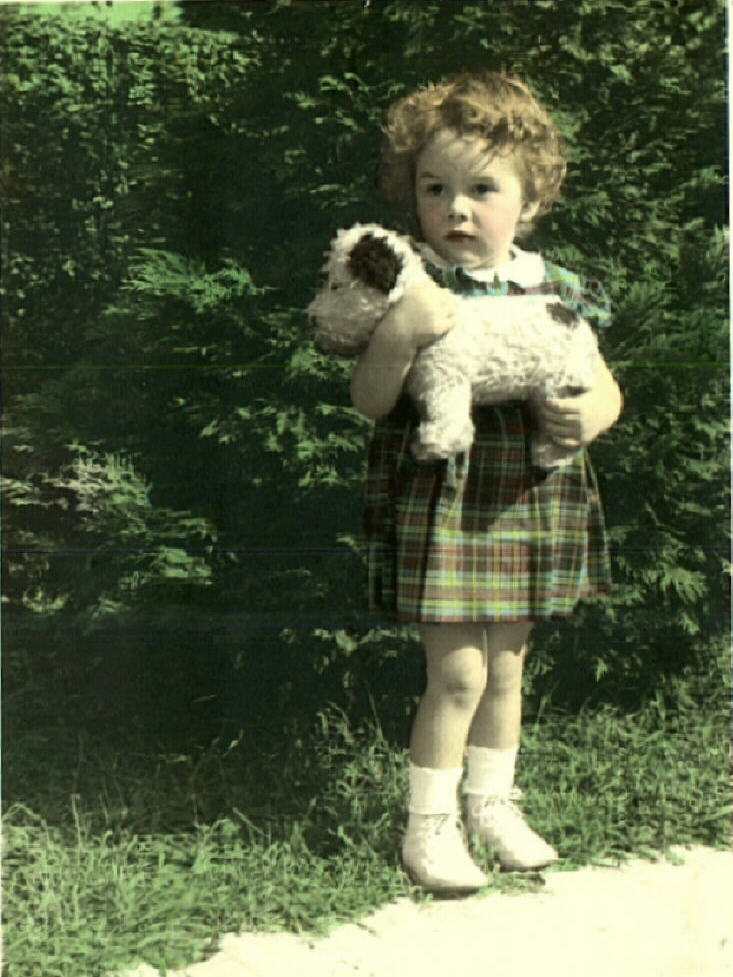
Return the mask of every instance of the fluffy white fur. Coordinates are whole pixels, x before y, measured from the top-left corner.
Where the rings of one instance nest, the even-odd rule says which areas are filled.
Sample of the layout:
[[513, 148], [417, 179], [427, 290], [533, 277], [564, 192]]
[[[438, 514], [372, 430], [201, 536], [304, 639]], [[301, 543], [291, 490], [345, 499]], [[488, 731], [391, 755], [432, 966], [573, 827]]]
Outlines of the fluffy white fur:
[[[418, 352], [404, 386], [416, 403], [421, 417], [411, 448], [420, 460], [441, 459], [467, 450], [473, 442], [472, 403], [489, 404], [510, 400], [527, 400], [534, 403], [591, 388], [599, 354], [596, 339], [589, 325], [555, 295], [516, 295], [491, 297], [461, 296], [458, 322], [449, 332]], [[410, 239], [375, 224], [358, 224], [338, 232], [331, 244], [316, 295], [307, 310], [315, 341], [322, 348], [344, 356], [358, 355], [368, 344], [372, 332], [389, 307], [399, 299], [407, 286], [429, 277]], [[532, 439], [532, 462], [548, 469], [566, 463], [573, 455], [537, 432]]]

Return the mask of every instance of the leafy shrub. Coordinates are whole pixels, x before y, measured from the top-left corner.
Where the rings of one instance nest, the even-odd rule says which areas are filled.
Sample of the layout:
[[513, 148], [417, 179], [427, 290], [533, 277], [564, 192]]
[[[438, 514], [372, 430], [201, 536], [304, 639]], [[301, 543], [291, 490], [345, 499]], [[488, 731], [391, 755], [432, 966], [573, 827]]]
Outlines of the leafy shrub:
[[[210, 585], [212, 576], [209, 558], [215, 541], [215, 528], [205, 519], [151, 504], [149, 486], [127, 457], [96, 453], [82, 446], [71, 445], [69, 459], [54, 472], [30, 469], [23, 478], [2, 477], [9, 529], [5, 538], [4, 599], [9, 609], [20, 607], [38, 614], [55, 614], [63, 610], [81, 613], [86, 624], [154, 600], [180, 598], [180, 587]], [[9, 450], [17, 454], [29, 446], [16, 442]]]
[[[300, 689], [282, 674], [295, 669], [314, 692], [355, 705], [368, 689], [392, 710], [400, 681], [408, 701], [419, 689], [420, 670], [396, 660], [405, 649], [406, 633], [365, 618], [359, 510], [367, 424], [348, 403], [348, 365], [320, 355], [311, 346], [303, 319], [323, 250], [336, 227], [358, 218], [400, 223], [374, 196], [379, 118], [391, 99], [415, 85], [461, 68], [498, 67], [523, 74], [553, 111], [569, 145], [570, 167], [565, 194], [529, 242], [555, 260], [605, 281], [617, 314], [603, 349], [627, 396], [622, 422], [593, 448], [606, 504], [617, 585], [612, 598], [580, 610], [570, 625], [543, 627], [528, 677], [538, 694], [578, 702], [590, 695], [632, 699], [705, 653], [726, 632], [727, 412], [724, 11], [721, 0], [517, 4], [399, 0], [369, 5], [333, 4], [181, 4], [182, 23], [132, 23], [106, 28], [84, 19], [43, 17], [6, 7], [2, 12], [3, 221], [7, 430], [6, 479], [11, 598], [19, 613], [94, 616], [101, 608], [189, 606], [204, 619], [247, 621], [219, 631], [234, 663], [293, 706]], [[89, 574], [83, 560], [116, 555]]]

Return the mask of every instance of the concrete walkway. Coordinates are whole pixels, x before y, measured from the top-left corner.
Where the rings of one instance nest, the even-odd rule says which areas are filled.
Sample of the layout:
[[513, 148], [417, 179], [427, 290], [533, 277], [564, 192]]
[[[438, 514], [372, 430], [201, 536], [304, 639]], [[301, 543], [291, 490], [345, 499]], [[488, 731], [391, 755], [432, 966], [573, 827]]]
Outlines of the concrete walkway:
[[[685, 863], [633, 861], [618, 868], [588, 868], [572, 872], [547, 871], [541, 892], [512, 895], [491, 893], [460, 900], [418, 904], [405, 899], [386, 906], [359, 923], [342, 926], [323, 939], [287, 934], [258, 933], [230, 934], [220, 940], [218, 952], [205, 962], [191, 965], [167, 977], [470, 977], [733, 977], [733, 852], [699, 848], [674, 850]], [[143, 964], [124, 977], [159, 977], [158, 971]]]

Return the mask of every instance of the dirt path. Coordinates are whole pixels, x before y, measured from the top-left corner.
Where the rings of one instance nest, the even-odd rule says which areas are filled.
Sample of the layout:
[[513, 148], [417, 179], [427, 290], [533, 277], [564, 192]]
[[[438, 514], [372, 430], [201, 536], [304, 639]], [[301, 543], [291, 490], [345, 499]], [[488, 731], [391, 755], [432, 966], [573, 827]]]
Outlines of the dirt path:
[[[515, 895], [497, 894], [420, 905], [404, 900], [384, 907], [358, 924], [344, 925], [322, 940], [288, 934], [247, 933], [222, 937], [219, 951], [206, 962], [190, 966], [167, 977], [470, 977], [733, 977], [733, 851], [676, 848], [684, 863], [633, 861], [619, 868], [588, 868], [573, 872], [547, 871], [542, 892]], [[124, 977], [158, 977], [158, 971], [143, 965]]]

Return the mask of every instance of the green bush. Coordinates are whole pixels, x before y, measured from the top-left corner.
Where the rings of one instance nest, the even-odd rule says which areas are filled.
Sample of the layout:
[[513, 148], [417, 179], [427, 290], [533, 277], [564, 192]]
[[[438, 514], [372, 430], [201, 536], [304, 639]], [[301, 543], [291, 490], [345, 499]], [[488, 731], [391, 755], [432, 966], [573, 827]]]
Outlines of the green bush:
[[[461, 68], [498, 67], [523, 74], [553, 111], [568, 141], [571, 168], [563, 197], [529, 242], [555, 260], [605, 281], [617, 315], [602, 344], [627, 398], [623, 419], [592, 451], [600, 473], [612, 541], [616, 590], [611, 598], [580, 610], [571, 623], [539, 630], [527, 691], [575, 705], [591, 696], [630, 702], [692, 663], [705, 661], [709, 646], [726, 634], [728, 415], [724, 34], [723, 0], [496, 4], [399, 0], [370, 4], [181, 4], [181, 22], [104, 23], [2, 8], [1, 86], [5, 391], [6, 619], [19, 635], [25, 622], [73, 635], [105, 616], [105, 629], [132, 612], [171, 620], [183, 604], [209, 628], [249, 684], [253, 707], [271, 713], [264, 690], [275, 690], [281, 709], [297, 707], [303, 686], [314, 709], [328, 696], [359, 710], [371, 697], [402, 714], [421, 681], [404, 629], [382, 627], [364, 615], [359, 498], [368, 425], [348, 404], [348, 365], [317, 354], [308, 340], [304, 315], [324, 248], [336, 227], [355, 219], [399, 222], [374, 195], [379, 119], [388, 102], [412, 86]], [[6, 654], [30, 654], [16, 640]]]

